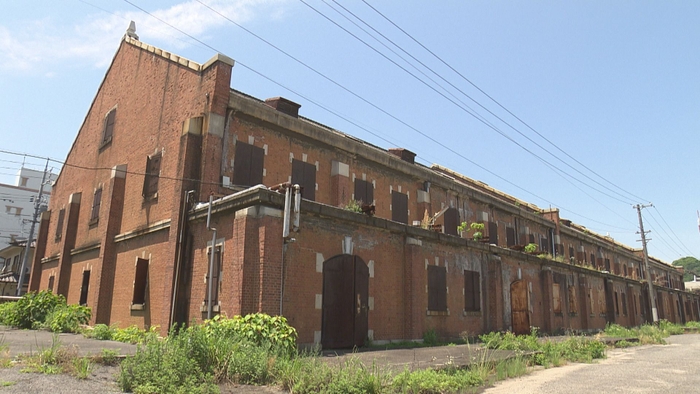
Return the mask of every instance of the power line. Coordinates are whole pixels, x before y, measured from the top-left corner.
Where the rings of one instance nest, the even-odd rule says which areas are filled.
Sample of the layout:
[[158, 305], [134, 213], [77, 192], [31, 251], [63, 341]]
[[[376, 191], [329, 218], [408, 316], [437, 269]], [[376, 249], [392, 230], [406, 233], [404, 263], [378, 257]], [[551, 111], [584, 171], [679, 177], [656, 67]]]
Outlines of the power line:
[[[538, 195], [519, 186], [486, 168], [437, 140], [426, 133], [421, 131], [395, 116], [351, 90], [344, 86], [287, 52], [229, 18], [225, 15], [208, 5], [199, 0], [196, 1], [228, 21], [310, 70], [369, 105], [438, 145], [479, 168], [524, 192], [536, 197], [546, 202], [564, 209], [561, 205], [555, 204], [545, 198]], [[265, 79], [289, 91], [350, 123], [376, 136], [377, 135], [364, 128], [298, 92], [280, 83], [245, 64], [237, 60], [237, 64]], [[127, 0], [123, 0], [154, 18], [207, 47], [217, 52], [222, 52], [203, 42], [174, 26], [151, 14], [142, 8]], [[532, 154], [554, 171], [566, 172], [553, 165], [517, 143], [513, 139], [513, 142]], [[484, 119], [479, 119], [477, 115], [469, 113], [488, 126], [497, 130], [497, 128]], [[599, 201], [594, 199], [597, 202], [616, 214], [620, 215], [615, 211], [606, 206]], [[616, 198], [588, 185], [587, 186], [612, 198]], [[566, 174], [584, 184], [585, 183], [568, 174]], [[605, 223], [597, 221], [595, 222], [606, 225]], [[618, 201], [626, 203], [625, 201], [617, 199]], [[383, 137], [378, 137], [386, 141]]]
[[386, 16], [366, 1], [362, 0], [362, 2], [391, 24], [447, 67], [497, 105], [548, 143], [564, 154], [572, 160], [604, 181], [616, 188], [639, 200], [646, 200], [620, 187], [615, 183], [610, 181], [575, 158], [535, 129], [522, 119], [509, 110], [503, 105], [452, 66], [439, 56]]
[[[682, 253], [679, 253], [679, 255], [683, 253], [688, 253], [692, 256], [692, 252], [686, 247], [682, 243], [671, 227], [666, 223], [666, 228], [655, 218], [651, 211], [648, 211], [651, 218], [656, 222], [659, 227], [666, 235], [678, 248]], [[673, 233], [672, 237], [666, 229], [667, 228]], [[663, 220], [659, 212], [654, 205], [654, 207], [656, 211]]]
[[[520, 143], [497, 127], [483, 119], [470, 108], [461, 105], [407, 69], [347, 29], [336, 22], [326, 15], [309, 4], [304, 0], [298, 0], [327, 20], [356, 39], [385, 59], [445, 99], [483, 124], [539, 160], [543, 162], [552, 168], [556, 167], [540, 156]], [[608, 197], [627, 205], [631, 203], [631, 200], [622, 200], [585, 183], [572, 175], [560, 169], [560, 171], [568, 176]], [[518, 133], [542, 149], [545, 149], [528, 137], [514, 128], [513, 129]], [[508, 125], [510, 125], [487, 109], [486, 110], [490, 113]], [[558, 157], [553, 156], [561, 161]]]

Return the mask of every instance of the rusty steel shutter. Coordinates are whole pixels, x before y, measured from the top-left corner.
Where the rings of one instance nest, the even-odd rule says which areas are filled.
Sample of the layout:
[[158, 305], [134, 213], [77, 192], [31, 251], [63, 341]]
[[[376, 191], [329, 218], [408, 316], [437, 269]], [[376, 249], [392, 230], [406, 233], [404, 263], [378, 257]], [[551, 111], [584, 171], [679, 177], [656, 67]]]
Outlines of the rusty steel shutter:
[[149, 197], [157, 193], [158, 189], [159, 178], [161, 162], [161, 154], [159, 153], [154, 155], [147, 157], [147, 161], [145, 177], [144, 181], [143, 194], [144, 197]]
[[254, 146], [251, 145], [251, 153], [250, 176], [250, 184], [253, 185], [263, 184], [263, 180], [264, 158], [265, 153], [263, 148]]
[[408, 197], [406, 194], [400, 193], [396, 191], [392, 191], [392, 220], [400, 223], [408, 224]]
[[454, 208], [448, 208], [444, 214], [444, 234], [459, 236], [457, 228], [460, 224], [460, 218], [459, 211]]
[[434, 266], [428, 266], [428, 309], [432, 311], [447, 311], [446, 298], [446, 270], [444, 267]]
[[110, 111], [107, 116], [105, 120], [105, 123], [103, 135], [103, 142], [107, 142], [107, 141], [111, 140], [113, 133], [114, 125], [116, 117], [116, 108]]
[[86, 305], [87, 303], [88, 294], [90, 278], [90, 271], [83, 271], [83, 276], [80, 295], [79, 304], [82, 305]]
[[562, 313], [561, 306], [560, 286], [558, 283], [554, 283], [552, 286], [553, 304], [553, 312], [556, 313]]
[[132, 300], [132, 304], [145, 304], [146, 289], [148, 273], [149, 260], [138, 258], [136, 264], [136, 270], [135, 275], [134, 288]]
[[252, 154], [251, 145], [238, 141], [236, 144], [235, 153], [233, 173], [233, 177], [232, 181], [235, 186], [251, 186], [250, 176], [251, 164], [252, 161], [251, 156]]
[[374, 202], [373, 193], [374, 189], [372, 183], [359, 179], [355, 179], [354, 192], [354, 199], [361, 202], [363, 204], [370, 205]]
[[57, 241], [61, 239], [62, 237], [62, 232], [65, 216], [65, 209], [61, 209], [58, 214], [57, 225], [55, 235], [55, 240]]
[[98, 220], [99, 216], [99, 212], [101, 204], [101, 201], [102, 189], [100, 188], [95, 191], [93, 198], [93, 203], [91, 213], [90, 221]]
[[493, 221], [489, 221], [491, 222], [488, 222], [488, 235], [489, 243], [498, 245], [498, 229], [497, 222]]
[[507, 247], [510, 247], [515, 245], [516, 244], [515, 233], [515, 229], [512, 227], [506, 227], [506, 235]]
[[292, 184], [299, 184], [302, 188], [301, 194], [303, 198], [310, 200], [315, 200], [316, 168], [314, 164], [302, 162], [304, 161], [294, 159], [292, 163]]
[[465, 298], [465, 311], [480, 311], [480, 273], [475, 271], [471, 271], [465, 270], [464, 274]]

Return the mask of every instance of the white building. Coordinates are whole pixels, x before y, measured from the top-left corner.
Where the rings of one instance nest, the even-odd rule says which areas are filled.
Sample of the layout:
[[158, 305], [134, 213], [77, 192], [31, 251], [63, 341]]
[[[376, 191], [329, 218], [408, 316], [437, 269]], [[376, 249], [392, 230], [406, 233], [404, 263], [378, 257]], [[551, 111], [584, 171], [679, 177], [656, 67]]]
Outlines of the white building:
[[[21, 168], [17, 173], [14, 185], [0, 184], [0, 250], [9, 246], [11, 242], [26, 239], [29, 234], [32, 218], [34, 211], [34, 203], [40, 189], [43, 172], [25, 168]], [[42, 205], [48, 205], [51, 190], [51, 186], [57, 177], [57, 174], [47, 174], [47, 183], [44, 188], [44, 193], [42, 199]]]

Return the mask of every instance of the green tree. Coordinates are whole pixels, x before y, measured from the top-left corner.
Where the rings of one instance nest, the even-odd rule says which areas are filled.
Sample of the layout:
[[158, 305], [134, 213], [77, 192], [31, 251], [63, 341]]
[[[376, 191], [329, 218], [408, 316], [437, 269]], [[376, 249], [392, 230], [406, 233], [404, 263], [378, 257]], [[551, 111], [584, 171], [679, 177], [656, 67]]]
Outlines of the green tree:
[[685, 268], [684, 281], [688, 282], [693, 280], [693, 273], [697, 274], [700, 278], [700, 261], [694, 257], [688, 256], [676, 260], [671, 263], [675, 266], [680, 266]]

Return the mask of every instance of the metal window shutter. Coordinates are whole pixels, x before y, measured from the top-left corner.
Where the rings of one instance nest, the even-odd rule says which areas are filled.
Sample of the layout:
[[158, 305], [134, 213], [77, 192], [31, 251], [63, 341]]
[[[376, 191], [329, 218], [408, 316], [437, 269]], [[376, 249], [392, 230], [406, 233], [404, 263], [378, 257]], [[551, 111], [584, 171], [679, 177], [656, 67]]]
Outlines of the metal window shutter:
[[251, 145], [238, 141], [236, 144], [234, 161], [233, 176], [232, 181], [234, 185], [243, 186], [250, 186], [251, 184], [250, 176], [251, 172], [251, 156], [252, 154]]
[[396, 191], [392, 191], [392, 220], [406, 224], [408, 224], [408, 198], [406, 194], [400, 193]]
[[473, 287], [474, 311], [480, 311], [480, 273], [478, 272], [473, 272], [472, 277], [473, 275]]
[[506, 236], [507, 246], [510, 247], [515, 245], [516, 244], [515, 235], [515, 229], [511, 227], [506, 227]]
[[91, 220], [96, 219], [99, 217], [99, 212], [101, 204], [101, 199], [102, 189], [100, 188], [95, 191], [92, 208], [91, 215]]
[[254, 146], [250, 145], [250, 155], [251, 159], [250, 166], [250, 173], [249, 177], [250, 185], [254, 185], [263, 184], [264, 154], [264, 149], [259, 147]]
[[137, 259], [135, 276], [134, 287], [134, 291], [132, 301], [133, 304], [144, 304], [148, 272], [149, 261], [144, 259]]
[[105, 121], [105, 127], [103, 137], [103, 141], [107, 141], [108, 140], [112, 137], [116, 115], [116, 108], [109, 112]]
[[444, 233], [451, 235], [458, 235], [457, 227], [459, 226], [460, 217], [458, 209], [450, 208], [445, 211], [444, 216]]
[[488, 233], [489, 243], [498, 245], [498, 229], [497, 224], [495, 221], [492, 221], [488, 222]]
[[315, 201], [316, 170], [316, 166], [311, 163], [303, 163], [303, 182], [304, 190], [302, 193], [303, 197], [309, 200]]

